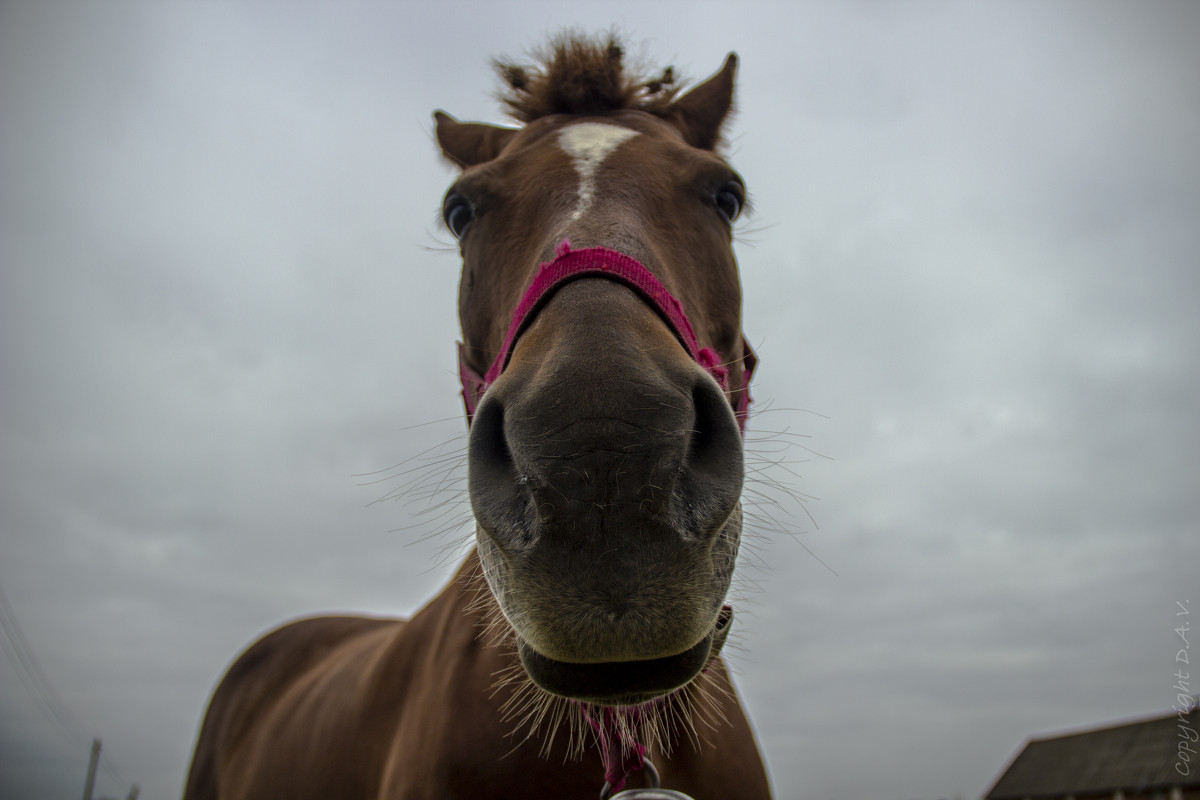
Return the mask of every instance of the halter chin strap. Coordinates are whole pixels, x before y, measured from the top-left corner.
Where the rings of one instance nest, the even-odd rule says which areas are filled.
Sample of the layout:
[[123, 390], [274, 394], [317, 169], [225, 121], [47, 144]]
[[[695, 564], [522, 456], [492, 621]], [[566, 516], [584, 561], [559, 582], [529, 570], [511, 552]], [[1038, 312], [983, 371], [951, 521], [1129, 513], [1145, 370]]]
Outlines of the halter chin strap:
[[681, 304], [648, 269], [635, 259], [617, 251], [602, 247], [572, 250], [568, 241], [564, 239], [557, 248], [557, 258], [540, 266], [538, 273], [518, 304], [501, 350], [483, 378], [467, 362], [464, 345], [459, 344], [459, 370], [465, 409], [469, 420], [473, 418], [475, 410], [487, 389], [502, 373], [508, 363], [517, 340], [552, 294], [568, 282], [583, 277], [599, 277], [623, 283], [633, 289], [659, 313], [691, 357], [707, 371], [729, 395], [739, 428], [743, 435], [750, 402], [749, 383], [758, 358], [743, 337], [741, 358], [743, 369], [742, 385], [732, 391], [728, 385], [730, 373], [713, 347], [701, 347]]

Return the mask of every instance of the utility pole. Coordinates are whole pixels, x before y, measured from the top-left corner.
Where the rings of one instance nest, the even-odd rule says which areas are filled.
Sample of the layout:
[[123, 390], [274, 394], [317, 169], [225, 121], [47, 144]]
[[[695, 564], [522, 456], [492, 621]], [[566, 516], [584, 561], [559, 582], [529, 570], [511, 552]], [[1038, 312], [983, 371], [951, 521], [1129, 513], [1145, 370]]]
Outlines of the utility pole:
[[95, 738], [92, 744], [90, 760], [84, 789], [83, 800], [92, 800], [94, 784], [101, 748], [101, 739]]

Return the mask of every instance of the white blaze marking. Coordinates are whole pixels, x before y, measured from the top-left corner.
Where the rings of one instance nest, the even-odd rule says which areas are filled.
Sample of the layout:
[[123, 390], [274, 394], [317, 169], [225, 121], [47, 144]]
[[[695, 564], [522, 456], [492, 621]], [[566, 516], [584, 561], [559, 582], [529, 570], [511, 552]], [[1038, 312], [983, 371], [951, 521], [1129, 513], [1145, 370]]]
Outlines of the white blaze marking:
[[596, 170], [608, 155], [623, 142], [638, 134], [634, 130], [610, 124], [588, 122], [575, 124], [565, 128], [559, 133], [559, 144], [573, 159], [575, 167], [580, 176], [577, 205], [571, 216], [571, 220], [578, 220], [594, 199]]

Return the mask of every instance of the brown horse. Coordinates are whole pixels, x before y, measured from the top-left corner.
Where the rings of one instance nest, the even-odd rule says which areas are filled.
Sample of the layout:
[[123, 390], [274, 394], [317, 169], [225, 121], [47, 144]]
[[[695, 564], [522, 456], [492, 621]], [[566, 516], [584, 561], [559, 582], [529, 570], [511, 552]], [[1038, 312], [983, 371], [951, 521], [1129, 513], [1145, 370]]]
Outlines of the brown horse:
[[746, 199], [742, 180], [715, 151], [732, 102], [736, 57], [730, 54], [719, 73], [682, 95], [669, 68], [654, 81], [627, 75], [618, 43], [563, 36], [532, 69], [501, 64], [508, 107], [523, 128], [466, 123], [435, 113], [438, 143], [462, 174], [444, 197], [443, 218], [462, 251], [460, 368], [469, 423], [468, 478], [478, 543], [447, 587], [411, 619], [319, 618], [296, 622], [264, 636], [234, 663], [210, 700], [186, 786], [185, 800], [493, 798], [588, 798], [654, 782], [653, 760], [664, 787], [701, 798], [767, 798], [770, 788], [754, 737], [719, 654], [732, 616], [725, 603], [741, 536], [742, 442], [753, 356], [741, 334], [740, 289], [730, 230]]

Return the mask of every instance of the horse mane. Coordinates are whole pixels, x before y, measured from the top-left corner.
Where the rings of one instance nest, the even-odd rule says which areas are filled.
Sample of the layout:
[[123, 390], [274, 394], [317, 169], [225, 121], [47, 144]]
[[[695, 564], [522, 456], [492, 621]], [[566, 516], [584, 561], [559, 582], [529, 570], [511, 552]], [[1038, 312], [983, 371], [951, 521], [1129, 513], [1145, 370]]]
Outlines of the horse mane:
[[615, 33], [593, 37], [570, 31], [553, 36], [548, 47], [532, 51], [531, 55], [536, 62], [532, 67], [497, 58], [493, 64], [505, 85], [498, 98], [511, 116], [523, 124], [553, 114], [593, 114], [628, 109], [642, 110], [660, 116], [664, 115], [679, 90], [673, 68], [668, 65], [656, 78], [627, 73], [623, 62], [625, 51]]

